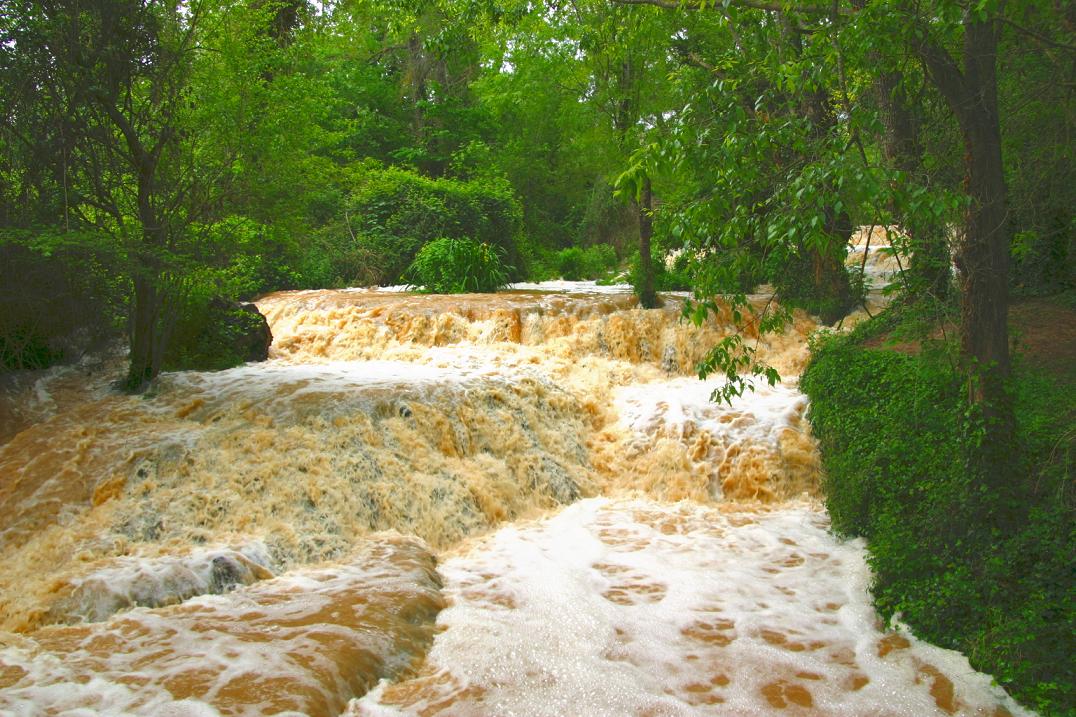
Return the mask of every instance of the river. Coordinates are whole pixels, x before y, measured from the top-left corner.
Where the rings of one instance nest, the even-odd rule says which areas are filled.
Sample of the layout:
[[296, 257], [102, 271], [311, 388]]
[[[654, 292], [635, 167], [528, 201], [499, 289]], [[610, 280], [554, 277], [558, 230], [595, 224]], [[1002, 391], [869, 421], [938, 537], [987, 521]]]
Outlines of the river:
[[[807, 360], [806, 336], [818, 327], [804, 314], [779, 336], [748, 337], [785, 378], [723, 406], [708, 400], [717, 383], [693, 377], [694, 365], [732, 326], [726, 314], [697, 329], [679, 321], [681, 297], [668, 295], [662, 308], [643, 312], [625, 287], [561, 282], [519, 286], [496, 295], [428, 296], [390, 290], [284, 291], [258, 300], [275, 336], [270, 361], [224, 371], [164, 374], [146, 397], [118, 395], [109, 386], [123, 366], [119, 355], [18, 377], [5, 385], [0, 407], [0, 713], [18, 715], [647, 715], [1029, 715], [958, 654], [921, 642], [900, 626], [882, 626], [870, 603], [864, 543], [832, 537], [819, 495], [819, 459], [795, 380]], [[880, 257], [868, 269], [880, 277], [889, 265]]]

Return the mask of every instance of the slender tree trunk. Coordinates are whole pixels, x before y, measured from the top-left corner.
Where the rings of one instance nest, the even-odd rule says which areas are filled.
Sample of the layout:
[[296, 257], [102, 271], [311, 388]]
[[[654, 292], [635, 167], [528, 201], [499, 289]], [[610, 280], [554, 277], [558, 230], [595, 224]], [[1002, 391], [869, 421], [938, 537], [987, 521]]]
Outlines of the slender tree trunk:
[[[636, 205], [639, 230], [640, 272], [638, 284], [635, 288], [642, 308], [655, 308], [658, 304], [654, 287], [654, 274], [651, 253], [652, 223], [652, 186], [650, 177], [645, 175]], [[619, 135], [619, 143], [622, 151], [627, 152], [628, 142], [628, 132], [638, 118], [638, 110], [639, 100], [632, 58], [630, 54], [619, 66], [615, 81], [619, 96], [613, 114], [613, 124]]]
[[652, 188], [650, 176], [646, 176], [643, 180], [638, 207], [639, 233], [640, 267], [640, 282], [637, 288], [640, 304], [645, 308], [653, 308], [657, 306], [657, 299], [654, 286], [654, 274], [651, 255], [652, 221]]
[[166, 245], [163, 225], [153, 203], [155, 165], [143, 152], [139, 175], [138, 215], [142, 228], [142, 246], [134, 268], [134, 300], [129, 323], [129, 367], [126, 383], [129, 390], [142, 392], [160, 371], [165, 348], [160, 337], [160, 317], [163, 297], [159, 283], [160, 269], [160, 259], [155, 253]]
[[852, 294], [848, 271], [843, 262], [845, 254], [844, 249], [848, 244], [853, 232], [850, 218], [845, 211], [836, 212], [830, 207], [826, 207], [825, 231], [832, 240], [826, 250], [810, 249], [814, 278], [814, 290], [820, 306], [819, 316], [825, 324], [834, 324], [846, 315], [852, 304]]
[[[810, 300], [823, 323], [832, 324], [844, 317], [853, 304], [851, 288], [848, 272], [844, 264], [848, 243], [853, 230], [847, 212], [836, 210], [834, 203], [825, 207], [823, 230], [827, 236], [826, 247], [800, 247], [798, 251], [810, 261], [812, 285]], [[820, 142], [837, 130], [837, 118], [832, 109], [829, 94], [821, 89], [809, 89], [797, 98], [802, 113], [810, 122], [810, 132], [813, 139]], [[785, 41], [797, 59], [803, 55], [803, 32], [782, 12], [780, 20]], [[836, 195], [836, 187], [831, 185], [826, 189]]]
[[134, 279], [134, 301], [130, 318], [129, 335], [129, 364], [126, 384], [129, 389], [136, 392], [144, 389], [160, 370], [160, 357], [157, 350], [158, 343], [156, 339], [159, 309], [158, 292], [155, 279], [149, 275], [149, 267], [143, 265], [138, 269]]
[[[918, 120], [902, 87], [903, 78], [900, 72], [886, 71], [881, 73], [876, 84], [876, 95], [885, 132], [882, 147], [885, 158], [897, 169], [909, 177], [921, 175], [923, 150], [919, 135]], [[945, 228], [934, 222], [907, 215], [900, 218], [901, 227], [908, 235], [912, 253], [909, 271], [911, 290], [919, 298], [926, 296], [942, 302], [949, 295], [950, 273], [950, 257]]]

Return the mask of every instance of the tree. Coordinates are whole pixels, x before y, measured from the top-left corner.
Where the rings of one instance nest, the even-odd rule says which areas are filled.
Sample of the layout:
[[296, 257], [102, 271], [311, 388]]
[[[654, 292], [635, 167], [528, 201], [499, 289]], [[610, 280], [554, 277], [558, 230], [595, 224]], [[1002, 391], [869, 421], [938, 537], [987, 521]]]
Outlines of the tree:
[[[1003, 168], [997, 81], [997, 46], [1001, 28], [1000, 5], [991, 3], [972, 8], [941, 4], [940, 13], [931, 17], [916, 13], [911, 6], [899, 2], [895, 12], [907, 20], [910, 31], [906, 40], [919, 56], [930, 81], [944, 97], [961, 130], [965, 152], [966, 190], [969, 199], [963, 234], [957, 246], [956, 260], [961, 282], [961, 347], [969, 382], [970, 399], [981, 408], [984, 424], [978, 468], [994, 487], [1006, 487], [1014, 418], [1006, 383], [1010, 373], [1008, 314], [1009, 253], [1011, 240], [1007, 191]], [[943, 44], [937, 32], [947, 30], [962, 43], [962, 68]], [[956, 11], [958, 19], [944, 20]]]
[[22, 78], [16, 101], [47, 116], [43, 129], [61, 137], [59, 156], [49, 157], [62, 173], [64, 186], [79, 186], [77, 197], [65, 201], [65, 215], [75, 215], [82, 224], [97, 227], [128, 248], [133, 294], [129, 323], [130, 362], [126, 386], [140, 390], [159, 371], [169, 331], [168, 303], [176, 288], [168, 261], [185, 227], [195, 218], [190, 208], [200, 199], [195, 159], [183, 144], [188, 84], [202, 9], [200, 5], [177, 6], [155, 0], [27, 1], [15, 3], [3, 26], [4, 68]]
[[[814, 19], [812, 34], [840, 33], [850, 23], [870, 23], [891, 29], [898, 24], [904, 28], [898, 38], [919, 60], [925, 76], [946, 101], [961, 130], [965, 150], [966, 190], [969, 203], [957, 252], [957, 265], [961, 272], [961, 345], [972, 400], [983, 409], [985, 436], [983, 442], [990, 456], [980, 467], [991, 472], [995, 482], [1001, 482], [1005, 461], [993, 453], [1006, 450], [1012, 430], [1012, 413], [1005, 387], [1010, 369], [1007, 318], [1008, 271], [1010, 232], [997, 99], [997, 48], [1004, 4], [989, 2], [970, 7], [947, 0], [915, 5], [901, 0], [875, 0], [858, 9], [846, 5], [780, 4], [747, 0], [736, 0], [724, 5], [666, 0], [613, 0], [619, 4], [648, 4], [670, 9], [725, 11], [729, 6], [772, 14], [764, 26], [779, 24], [783, 18], [797, 28]], [[949, 49], [950, 44], [961, 44], [961, 59], [959, 63]]]

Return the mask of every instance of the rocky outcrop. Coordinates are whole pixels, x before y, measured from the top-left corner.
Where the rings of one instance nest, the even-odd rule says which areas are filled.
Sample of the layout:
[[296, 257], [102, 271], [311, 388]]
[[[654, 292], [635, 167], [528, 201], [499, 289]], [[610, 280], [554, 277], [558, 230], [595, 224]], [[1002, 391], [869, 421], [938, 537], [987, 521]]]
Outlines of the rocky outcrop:
[[210, 315], [221, 327], [223, 331], [232, 341], [232, 347], [244, 362], [266, 360], [273, 337], [266, 318], [259, 311], [255, 304], [251, 303], [230, 301], [217, 297], [210, 302]]
[[204, 310], [197, 312], [181, 321], [168, 351], [165, 368], [169, 370], [217, 370], [229, 368], [248, 362], [266, 360], [272, 340], [272, 335], [267, 321], [254, 304], [238, 302], [215, 296], [205, 306]]

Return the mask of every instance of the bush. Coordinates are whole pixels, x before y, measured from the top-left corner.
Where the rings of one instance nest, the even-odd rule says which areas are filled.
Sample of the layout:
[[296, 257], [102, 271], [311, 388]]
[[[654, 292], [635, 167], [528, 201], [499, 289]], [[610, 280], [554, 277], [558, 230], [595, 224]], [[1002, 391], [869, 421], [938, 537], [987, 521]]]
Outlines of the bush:
[[809, 313], [820, 317], [823, 323], [831, 325], [847, 315], [851, 308], [863, 302], [866, 294], [866, 287], [862, 273], [857, 270], [850, 270], [842, 264], [825, 265], [825, 274], [820, 282], [815, 281], [816, 266], [814, 260], [805, 254], [795, 254], [783, 258], [776, 267], [771, 268], [771, 280], [778, 292], [783, 303], [791, 307], [801, 308]]
[[279, 228], [261, 224], [241, 215], [232, 215], [221, 218], [213, 223], [193, 227], [181, 261], [177, 259], [177, 269], [196, 283], [213, 283], [206, 293], [232, 298], [247, 300], [265, 292], [317, 285], [322, 276], [306, 276], [303, 271], [309, 271], [308, 250], [301, 247], [295, 239]]
[[[89, 232], [7, 230], [0, 233], [0, 370], [40, 368], [74, 358], [106, 340], [121, 336], [130, 303], [132, 265], [115, 237]], [[240, 327], [255, 320], [241, 310], [210, 310], [213, 297], [250, 298], [265, 291], [298, 287], [306, 280], [296, 268], [304, 263], [304, 250], [283, 232], [240, 216], [227, 216], [211, 224], [193, 226], [174, 252], [160, 252], [158, 258], [169, 269], [156, 278], [167, 297], [162, 332], [170, 338], [165, 357], [166, 368], [221, 368], [248, 360], [248, 352], [236, 349], [236, 356], [224, 356], [246, 331]]]
[[111, 238], [92, 233], [8, 230], [0, 233], [0, 370], [43, 368], [62, 361], [71, 360], [100, 342], [120, 335], [130, 288], [124, 277], [126, 258]]
[[418, 253], [405, 275], [413, 284], [428, 292], [440, 293], [493, 292], [506, 285], [510, 269], [504, 265], [498, 248], [467, 239], [441, 238], [426, 244]]
[[522, 210], [509, 185], [500, 179], [486, 178], [463, 181], [451, 179], [431, 179], [403, 169], [391, 168], [366, 171], [353, 195], [343, 221], [329, 228], [332, 248], [340, 253], [334, 259], [334, 271], [345, 283], [382, 284], [396, 282], [424, 245], [438, 238], [467, 239], [498, 248], [508, 267], [520, 267], [518, 241], [522, 224]]
[[971, 476], [969, 461], [966, 390], [942, 349], [928, 347], [917, 356], [864, 347], [862, 341], [892, 320], [886, 314], [848, 334], [817, 339], [800, 385], [811, 399], [810, 420], [823, 454], [825, 499], [837, 533], [868, 538], [875, 604], [885, 619], [897, 614], [921, 636], [933, 642], [965, 652], [975, 667], [991, 674], [1017, 697], [1048, 715], [1071, 714], [1074, 704], [1071, 631], [1076, 617], [1072, 599], [1071, 560], [1074, 543], [1071, 483], [1072, 452], [1071, 409], [1051, 399], [1051, 379], [1023, 371], [1014, 380], [1017, 422], [1016, 450], [1022, 471], [1012, 479], [1022, 518], [1002, 530], [991, 516], [991, 500]]
[[571, 247], [563, 249], [556, 253], [553, 260], [556, 274], [565, 280], [573, 281], [597, 279], [616, 268], [617, 260], [616, 252], [611, 245], [600, 244], [585, 248], [579, 247]]
[[[691, 271], [686, 255], [682, 254], [676, 258], [671, 267], [667, 264], [665, 254], [658, 248], [652, 245], [651, 258], [651, 263], [653, 270], [653, 282], [655, 291], [688, 291], [692, 289]], [[630, 267], [628, 281], [637, 291], [641, 284], [641, 277], [640, 254], [636, 250], [630, 260]]]
[[190, 274], [177, 281], [170, 287], [168, 305], [174, 324], [164, 329], [169, 335], [162, 364], [163, 370], [221, 370], [240, 365], [248, 361], [265, 359], [271, 338], [267, 324], [263, 316], [250, 305], [244, 306], [217, 293], [223, 283], [216, 271], [202, 270]]

